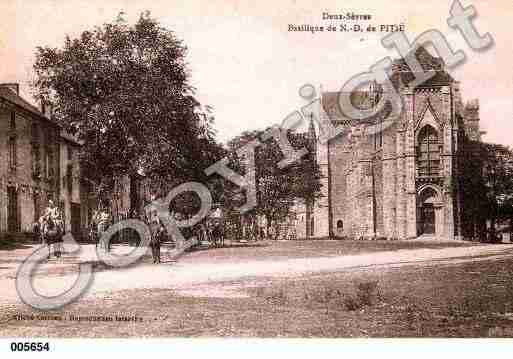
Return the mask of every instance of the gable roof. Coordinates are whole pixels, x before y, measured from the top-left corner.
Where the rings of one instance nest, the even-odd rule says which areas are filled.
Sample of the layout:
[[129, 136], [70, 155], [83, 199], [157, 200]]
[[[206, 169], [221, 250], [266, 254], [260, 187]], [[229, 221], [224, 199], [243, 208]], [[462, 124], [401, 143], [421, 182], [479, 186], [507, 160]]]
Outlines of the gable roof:
[[12, 90], [4, 86], [0, 86], [0, 98], [9, 102], [27, 111], [41, 119], [45, 120], [57, 126], [59, 125], [54, 121], [47, 117], [35, 106], [31, 104]]
[[7, 101], [12, 104], [19, 107], [35, 116], [39, 119], [47, 122], [61, 129], [60, 133], [60, 137], [70, 142], [79, 145], [83, 144], [73, 136], [63, 131], [61, 126], [55, 121], [51, 119], [45, 115], [35, 106], [31, 104], [19, 95], [12, 90], [6, 86], [0, 86], [0, 99]]

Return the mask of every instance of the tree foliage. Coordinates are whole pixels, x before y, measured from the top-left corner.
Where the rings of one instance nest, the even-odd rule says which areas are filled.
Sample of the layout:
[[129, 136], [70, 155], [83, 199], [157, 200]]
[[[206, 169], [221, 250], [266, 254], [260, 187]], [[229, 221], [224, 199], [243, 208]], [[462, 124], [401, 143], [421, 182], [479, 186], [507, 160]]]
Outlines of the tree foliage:
[[[309, 202], [320, 196], [321, 185], [320, 180], [321, 175], [319, 167], [315, 160], [314, 147], [306, 134], [289, 131], [287, 135], [290, 142], [296, 150], [304, 147], [308, 149], [308, 153], [300, 159], [288, 166], [281, 168], [277, 164], [285, 157], [279, 145], [272, 137], [265, 141], [261, 140], [264, 131], [247, 131], [232, 139], [228, 144], [229, 150], [233, 153], [242, 146], [258, 138], [261, 144], [255, 148], [255, 175], [257, 199], [257, 205], [255, 209], [246, 215], [253, 216], [262, 216], [266, 218], [268, 228], [273, 224], [279, 224], [289, 215], [291, 209], [297, 201]], [[239, 158], [240, 167], [246, 171], [250, 170], [243, 159]], [[234, 203], [238, 205], [242, 202], [242, 196], [238, 194]]]
[[482, 142], [469, 142], [466, 147], [466, 152], [462, 162], [462, 169], [459, 178], [462, 193], [463, 223], [469, 233], [465, 233], [469, 237], [477, 237], [481, 239], [485, 238], [485, 221], [490, 219], [493, 231], [497, 220], [513, 219], [513, 152], [507, 147], [502, 145]]
[[163, 28], [146, 11], [132, 27], [120, 17], [115, 21], [82, 33], [78, 38], [66, 37], [62, 48], [37, 47], [34, 69], [37, 76], [34, 86], [36, 96], [52, 107], [53, 116], [64, 128], [84, 143], [81, 153], [82, 164], [85, 176], [94, 183], [99, 191], [111, 189], [113, 178], [142, 172], [149, 178], [161, 184], [173, 185], [191, 179], [201, 179], [203, 169], [223, 155], [222, 149], [214, 140], [213, 121], [208, 109], [200, 113], [200, 104], [194, 97], [194, 90], [189, 83], [189, 75], [186, 63], [186, 47], [172, 32]]

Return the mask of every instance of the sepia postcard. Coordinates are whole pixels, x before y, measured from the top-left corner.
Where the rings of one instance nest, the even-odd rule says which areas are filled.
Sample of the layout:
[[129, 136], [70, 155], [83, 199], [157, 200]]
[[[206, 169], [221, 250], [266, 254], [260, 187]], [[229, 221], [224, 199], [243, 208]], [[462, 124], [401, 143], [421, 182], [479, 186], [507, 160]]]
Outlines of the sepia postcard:
[[442, 338], [449, 343], [456, 338], [513, 338], [513, 53], [511, 45], [513, 2], [505, 0], [353, 0], [213, 1], [138, 0], [2, 0], [0, 10], [0, 353], [68, 351], [64, 338], [80, 340], [74, 350], [91, 350], [104, 338], [151, 346], [151, 338], [188, 340], [271, 339], [267, 346], [279, 343], [278, 338], [301, 339], [301, 344], [324, 338], [336, 347], [345, 338]]

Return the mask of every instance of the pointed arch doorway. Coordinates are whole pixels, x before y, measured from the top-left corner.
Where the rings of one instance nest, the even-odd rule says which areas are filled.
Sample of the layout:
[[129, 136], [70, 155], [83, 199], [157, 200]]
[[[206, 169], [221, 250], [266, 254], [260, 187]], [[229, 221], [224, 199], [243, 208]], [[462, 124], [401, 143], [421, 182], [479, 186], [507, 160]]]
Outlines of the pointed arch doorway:
[[418, 235], [437, 235], [441, 230], [440, 225], [441, 227], [441, 204], [439, 192], [430, 186], [427, 186], [419, 192], [418, 198], [419, 202], [418, 207]]
[[421, 234], [426, 234], [433, 235], [436, 233], [435, 214], [435, 210], [433, 202], [424, 202], [421, 207], [420, 212], [420, 217], [421, 224], [420, 228]]

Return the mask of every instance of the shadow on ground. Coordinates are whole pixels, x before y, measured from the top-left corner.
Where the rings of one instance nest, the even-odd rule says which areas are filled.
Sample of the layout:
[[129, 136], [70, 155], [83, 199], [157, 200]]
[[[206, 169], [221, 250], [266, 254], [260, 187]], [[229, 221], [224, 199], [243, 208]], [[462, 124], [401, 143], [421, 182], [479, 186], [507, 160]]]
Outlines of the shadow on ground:
[[17, 242], [15, 241], [8, 241], [0, 240], [0, 251], [5, 250], [9, 250], [9, 251], [21, 249], [29, 249], [31, 246], [31, 244]]

